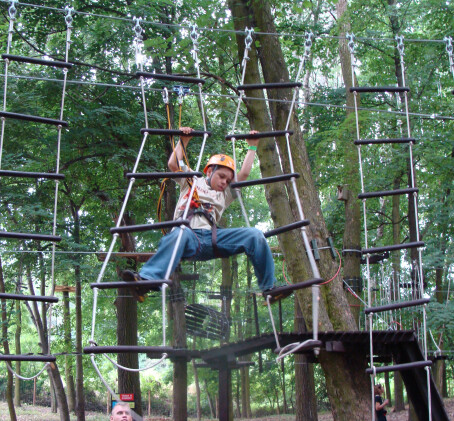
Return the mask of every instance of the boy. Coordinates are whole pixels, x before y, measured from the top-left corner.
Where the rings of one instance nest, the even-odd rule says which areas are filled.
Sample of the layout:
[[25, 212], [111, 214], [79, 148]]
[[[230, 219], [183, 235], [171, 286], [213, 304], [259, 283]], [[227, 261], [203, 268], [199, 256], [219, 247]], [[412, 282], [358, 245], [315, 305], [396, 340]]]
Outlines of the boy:
[[[174, 271], [182, 258], [198, 260], [207, 260], [217, 257], [225, 257], [244, 252], [250, 258], [258, 281], [258, 285], [262, 292], [272, 289], [276, 281], [274, 274], [274, 264], [271, 252], [263, 233], [255, 228], [217, 228], [218, 224], [224, 211], [235, 199], [234, 194], [229, 185], [234, 179], [234, 173], [235, 169], [233, 159], [226, 155], [218, 154], [211, 157], [204, 169], [206, 177], [197, 177], [194, 181], [196, 185], [187, 217], [190, 221], [190, 228], [184, 226], [175, 228], [161, 239], [156, 254], [147, 261], [138, 274], [127, 269], [120, 274], [125, 281], [156, 280], [164, 279], [168, 269], [178, 236], [181, 235], [181, 241], [176, 251], [170, 274]], [[179, 172], [183, 157], [183, 148], [190, 142], [192, 129], [188, 127], [179, 128], [186, 135], [180, 136], [180, 141], [172, 153], [168, 161], [168, 166], [171, 171]], [[249, 148], [241, 168], [237, 175], [237, 181], [243, 181], [248, 178], [254, 161], [258, 139], [247, 139]], [[192, 181], [189, 184], [185, 178], [176, 179], [180, 187], [180, 195], [175, 209], [174, 220], [180, 218], [183, 214], [190, 194]], [[186, 167], [183, 171], [190, 171]]]

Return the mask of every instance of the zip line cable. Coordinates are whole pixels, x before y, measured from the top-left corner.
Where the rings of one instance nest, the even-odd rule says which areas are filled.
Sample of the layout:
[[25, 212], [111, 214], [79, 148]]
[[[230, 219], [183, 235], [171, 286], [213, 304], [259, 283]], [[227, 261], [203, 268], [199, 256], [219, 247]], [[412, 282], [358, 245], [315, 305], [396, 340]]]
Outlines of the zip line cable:
[[[115, 20], [127, 23], [134, 23], [134, 17], [129, 18], [78, 11], [74, 11], [73, 14], [77, 15]], [[175, 24], [170, 24], [153, 21], [141, 20], [141, 24], [166, 27], [171, 28], [178, 28], [190, 31], [192, 26], [191, 25]], [[258, 35], [299, 38], [305, 38], [305, 33], [299, 33], [259, 32], [255, 31], [254, 33]], [[237, 34], [247, 35], [245, 31], [229, 29], [203, 27], [199, 27], [198, 30], [200, 31]], [[22, 6], [48, 10], [55, 11], [62, 13], [64, 9], [48, 6], [19, 2], [15, 3]], [[396, 40], [391, 37], [356, 37], [356, 41], [386, 41], [393, 42]], [[436, 39], [406, 39], [406, 42], [425, 43], [445, 43], [445, 41]], [[315, 36], [315, 38], [338, 39], [347, 39], [346, 37], [320, 34]], [[11, 0], [0, 0], [0, 3], [9, 3]]]

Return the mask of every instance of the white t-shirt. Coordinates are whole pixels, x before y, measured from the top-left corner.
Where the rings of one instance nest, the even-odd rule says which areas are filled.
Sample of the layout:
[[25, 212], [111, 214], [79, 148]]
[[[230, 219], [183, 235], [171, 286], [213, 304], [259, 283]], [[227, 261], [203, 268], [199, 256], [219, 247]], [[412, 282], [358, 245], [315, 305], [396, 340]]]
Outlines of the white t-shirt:
[[[195, 182], [196, 188], [200, 201], [205, 204], [204, 209], [211, 214], [216, 224], [218, 224], [225, 209], [232, 203], [234, 199], [231, 188], [227, 187], [225, 191], [216, 191], [210, 188], [205, 177], [196, 177]], [[184, 211], [190, 191], [189, 186], [185, 178], [179, 178], [175, 181], [180, 185], [180, 195], [175, 209], [174, 218], [177, 219]], [[211, 230], [211, 225], [203, 215], [195, 214], [190, 221], [190, 227], [193, 229], [206, 229]]]

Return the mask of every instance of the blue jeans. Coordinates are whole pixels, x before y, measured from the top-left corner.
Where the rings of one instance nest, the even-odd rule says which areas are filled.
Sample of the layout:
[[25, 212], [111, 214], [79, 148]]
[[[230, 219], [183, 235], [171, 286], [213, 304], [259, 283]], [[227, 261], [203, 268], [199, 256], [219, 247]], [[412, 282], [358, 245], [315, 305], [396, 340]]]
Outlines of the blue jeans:
[[[145, 279], [150, 280], [164, 279], [166, 274], [179, 233], [183, 231], [180, 243], [171, 269], [171, 274], [183, 258], [202, 261], [215, 258], [212, 243], [211, 230], [203, 229], [180, 228], [175, 229], [161, 239], [156, 254], [145, 263], [140, 271], [140, 276]], [[262, 232], [255, 228], [218, 228], [217, 233], [217, 246], [222, 255], [229, 256], [245, 252], [250, 259], [253, 265], [259, 288], [263, 291], [272, 287], [276, 281], [274, 273], [274, 261], [268, 244]]]

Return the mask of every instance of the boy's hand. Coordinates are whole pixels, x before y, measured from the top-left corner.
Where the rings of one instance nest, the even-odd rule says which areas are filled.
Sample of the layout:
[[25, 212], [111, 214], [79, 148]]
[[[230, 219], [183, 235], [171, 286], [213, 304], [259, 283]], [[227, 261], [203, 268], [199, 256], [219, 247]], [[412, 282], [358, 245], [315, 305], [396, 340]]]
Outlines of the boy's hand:
[[[247, 142], [249, 146], [258, 146], [259, 142], [259, 139], [246, 139]], [[248, 133], [251, 134], [255, 134], [259, 133], [259, 132], [255, 130], [252, 130]]]
[[180, 127], [180, 129], [185, 135], [189, 135], [188, 136], [180, 135], [180, 139], [184, 146], [186, 147], [190, 140], [191, 140], [192, 136], [190, 136], [190, 133], [194, 130], [190, 127]]

